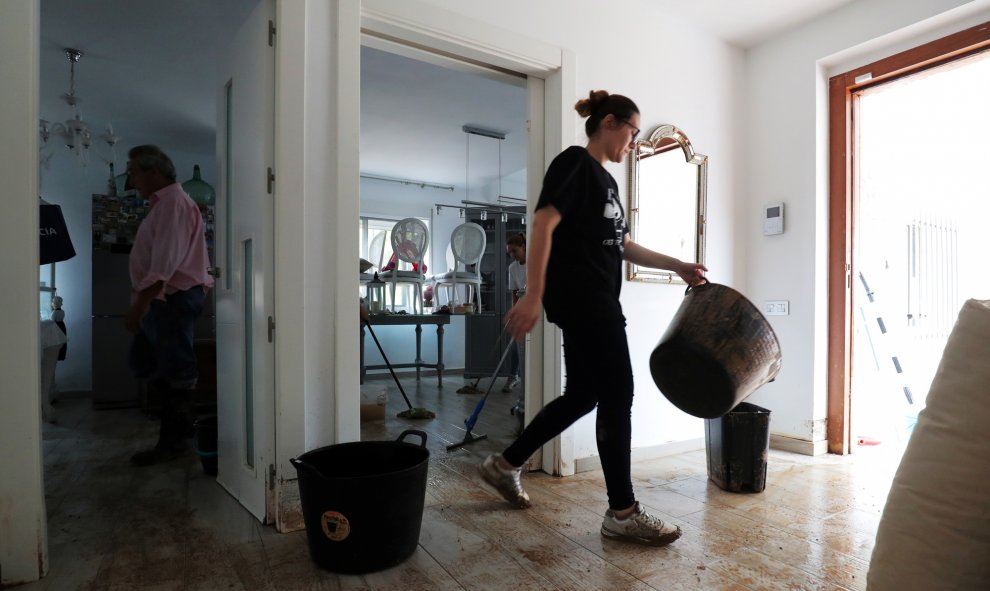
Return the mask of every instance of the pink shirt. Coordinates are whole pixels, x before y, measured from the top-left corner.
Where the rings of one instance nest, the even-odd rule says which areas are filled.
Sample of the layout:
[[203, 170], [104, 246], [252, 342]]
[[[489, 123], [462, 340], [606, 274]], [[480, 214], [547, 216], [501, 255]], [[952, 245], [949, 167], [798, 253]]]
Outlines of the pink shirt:
[[[139, 292], [159, 281], [165, 281], [165, 294], [186, 290], [198, 285], [208, 288], [214, 285], [213, 277], [206, 273], [210, 264], [204, 233], [202, 216], [197, 206], [182, 189], [178, 183], [174, 183], [152, 194], [150, 198], [150, 211], [139, 226], [129, 258], [129, 269], [133, 291]], [[160, 293], [157, 299], [164, 299]]]

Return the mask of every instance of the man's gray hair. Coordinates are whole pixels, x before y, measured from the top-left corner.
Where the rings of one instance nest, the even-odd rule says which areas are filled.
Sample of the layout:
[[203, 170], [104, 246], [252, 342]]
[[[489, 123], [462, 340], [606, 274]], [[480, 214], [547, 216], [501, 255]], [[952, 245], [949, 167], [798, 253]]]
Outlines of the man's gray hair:
[[142, 145], [132, 148], [128, 153], [128, 157], [132, 161], [142, 170], [156, 170], [164, 177], [171, 182], [175, 182], [176, 178], [176, 172], [174, 164], [171, 160], [158, 146], [152, 145]]

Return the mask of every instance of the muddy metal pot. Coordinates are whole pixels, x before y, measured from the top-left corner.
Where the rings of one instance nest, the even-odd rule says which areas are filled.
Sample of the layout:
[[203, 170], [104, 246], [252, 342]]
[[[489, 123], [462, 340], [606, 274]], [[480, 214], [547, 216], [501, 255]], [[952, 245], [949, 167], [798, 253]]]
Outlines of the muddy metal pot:
[[724, 285], [706, 282], [686, 289], [685, 297], [670, 324], [650, 358], [650, 370], [656, 384], [663, 394], [679, 409], [694, 416], [711, 419], [725, 415], [762, 385], [774, 379], [779, 372], [781, 364], [781, 350], [773, 329], [756, 307], [738, 292]]

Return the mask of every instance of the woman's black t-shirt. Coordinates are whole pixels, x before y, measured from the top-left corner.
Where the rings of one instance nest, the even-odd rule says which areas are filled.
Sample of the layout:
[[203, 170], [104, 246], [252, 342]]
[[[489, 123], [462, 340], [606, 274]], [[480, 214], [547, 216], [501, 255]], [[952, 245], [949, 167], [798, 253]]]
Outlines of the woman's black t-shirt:
[[536, 210], [552, 204], [561, 214], [562, 219], [554, 231], [547, 269], [543, 303], [549, 320], [558, 324], [573, 321], [599, 319], [623, 319], [619, 298], [622, 281], [623, 242], [628, 231], [616, 181], [582, 146], [571, 146], [553, 160], [546, 174]]

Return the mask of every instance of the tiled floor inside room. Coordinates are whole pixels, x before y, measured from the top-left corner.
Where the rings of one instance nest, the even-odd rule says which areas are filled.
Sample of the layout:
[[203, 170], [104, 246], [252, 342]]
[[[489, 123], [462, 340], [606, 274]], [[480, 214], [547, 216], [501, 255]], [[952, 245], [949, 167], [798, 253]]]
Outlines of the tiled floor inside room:
[[431, 457], [419, 548], [409, 560], [392, 569], [359, 577], [323, 572], [310, 560], [304, 531], [282, 534], [258, 523], [210, 477], [205, 476], [195, 455], [154, 467], [136, 468], [127, 463], [129, 455], [154, 441], [156, 425], [136, 410], [93, 411], [88, 400], [62, 400], [55, 408], [58, 424], [44, 426], [44, 455], [51, 569], [48, 578], [16, 589], [150, 590], [185, 589], [221, 590], [370, 589], [392, 590], [447, 589], [659, 589], [864, 589], [866, 573], [880, 514], [896, 464], [878, 446], [851, 456], [810, 457], [771, 450], [766, 490], [756, 495], [724, 492], [707, 480], [704, 449], [632, 465], [638, 497], [649, 509], [683, 528], [683, 538], [666, 548], [632, 546], [600, 538], [599, 527], [606, 504], [602, 473], [597, 470], [562, 479], [534, 472], [523, 479], [535, 505], [526, 511], [512, 509], [480, 481], [474, 467], [487, 452], [500, 448], [511, 438], [515, 419], [508, 412], [516, 396], [494, 390], [474, 431], [491, 437], [448, 453], [445, 446], [464, 438], [460, 427], [480, 396], [454, 393], [466, 381], [448, 376], [441, 394], [435, 378], [403, 378], [403, 385], [415, 404], [438, 412], [437, 420], [413, 422], [394, 418], [406, 406], [391, 382], [386, 422], [364, 424], [363, 437], [369, 440], [391, 439], [412, 425], [426, 430]]

